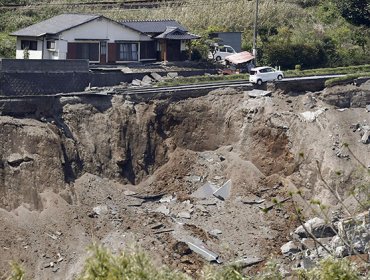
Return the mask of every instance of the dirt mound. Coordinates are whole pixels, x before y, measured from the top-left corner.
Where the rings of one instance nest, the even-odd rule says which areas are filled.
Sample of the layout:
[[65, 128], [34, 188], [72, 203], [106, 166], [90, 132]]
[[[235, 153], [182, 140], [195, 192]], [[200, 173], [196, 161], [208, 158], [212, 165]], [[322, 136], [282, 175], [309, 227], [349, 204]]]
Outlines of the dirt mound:
[[[57, 101], [59, 110], [50, 118], [37, 119], [36, 115], [25, 118], [0, 117], [1, 142], [0, 175], [0, 221], [3, 226], [0, 238], [0, 275], [6, 273], [8, 260], [14, 259], [24, 264], [30, 279], [71, 279], [81, 270], [86, 254], [86, 247], [95, 239], [116, 251], [138, 244], [159, 262], [192, 274], [207, 262], [198, 254], [187, 247], [191, 243], [202, 244], [227, 263], [249, 256], [265, 260], [273, 253], [280, 254], [280, 245], [289, 240], [288, 233], [297, 224], [291, 220], [292, 209], [288, 200], [282, 208], [274, 206], [273, 202], [288, 199], [287, 189], [301, 189], [305, 198], [319, 198], [332, 205], [337, 202], [324, 185], [329, 182], [344, 195], [352, 185], [365, 181], [359, 161], [368, 165], [369, 146], [358, 141], [363, 136], [349, 128], [355, 123], [370, 123], [370, 115], [362, 108], [350, 108], [342, 112], [321, 101], [319, 93], [293, 97], [273, 92], [272, 97], [250, 98], [246, 92], [224, 89], [199, 97], [177, 101], [159, 100], [135, 104], [115, 95], [106, 107], [84, 99], [65, 97]], [[196, 197], [194, 192], [208, 183], [207, 199]], [[212, 194], [229, 181], [227, 194], [220, 198]]]

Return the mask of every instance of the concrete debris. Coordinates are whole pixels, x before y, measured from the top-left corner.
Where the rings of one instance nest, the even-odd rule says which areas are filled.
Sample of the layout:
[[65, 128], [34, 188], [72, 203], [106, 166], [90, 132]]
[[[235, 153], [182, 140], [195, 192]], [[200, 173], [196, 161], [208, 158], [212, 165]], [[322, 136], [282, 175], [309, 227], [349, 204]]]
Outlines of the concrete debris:
[[246, 197], [241, 198], [241, 202], [245, 204], [260, 204], [266, 201], [264, 200], [266, 199], [263, 199], [253, 194], [250, 195]]
[[293, 241], [290, 241], [286, 243], [281, 247], [281, 251], [284, 256], [290, 256], [301, 251], [300, 244], [297, 243]]
[[320, 115], [326, 111], [326, 109], [322, 109], [321, 107], [321, 109], [314, 111], [308, 111], [301, 113], [300, 114], [304, 121], [309, 122], [314, 122], [318, 117]]
[[132, 196], [136, 194], [137, 194], [137, 193], [133, 191], [127, 190], [128, 191], [124, 191], [124, 195], [128, 196]]
[[167, 216], [170, 214], [170, 211], [168, 207], [164, 205], [162, 205], [160, 206], [153, 211], [156, 212], [161, 213]]
[[126, 73], [133, 73], [132, 69], [128, 67], [123, 67], [122, 69], [121, 67], [121, 72]]
[[160, 75], [157, 73], [154, 72], [149, 75], [155, 80], [155, 81], [160, 82], [164, 80], [164, 78]]
[[361, 139], [361, 143], [366, 144], [368, 144], [369, 143], [370, 129], [366, 129], [362, 128], [364, 132], [364, 133]]
[[169, 72], [168, 74], [167, 72], [167, 77], [171, 79], [174, 79], [178, 77], [178, 73], [176, 72]]
[[143, 205], [141, 204], [143, 204], [145, 200], [138, 198], [137, 198], [131, 196], [129, 200], [128, 198], [128, 201], [127, 206], [134, 207], [139, 207]]
[[169, 228], [171, 229], [165, 229], [158, 231], [154, 232], [154, 234], [159, 234], [172, 232], [175, 230], [173, 229]]
[[191, 250], [200, 255], [205, 259], [210, 262], [215, 262], [219, 264], [223, 263], [222, 262], [218, 255], [215, 253], [209, 250], [202, 244], [196, 244], [192, 242], [188, 241], [187, 244]]
[[134, 79], [131, 83], [132, 86], [138, 86], [138, 87], [142, 85], [142, 81], [137, 79]]
[[210, 231], [209, 230], [209, 234], [213, 236], [216, 236], [217, 238], [217, 236], [222, 234], [222, 231], [218, 229], [214, 229]]
[[177, 214], [178, 219], [179, 218], [181, 218], [190, 219], [191, 217], [191, 216], [190, 212], [184, 211], [183, 211]]
[[194, 183], [201, 182], [202, 178], [201, 176], [193, 175], [189, 176], [186, 176], [184, 179], [188, 182]]
[[211, 198], [207, 199], [201, 200], [198, 202], [198, 204], [207, 206], [216, 205], [218, 200], [217, 198]]
[[369, 112], [370, 112], [370, 105], [366, 105], [366, 111]]
[[231, 189], [232, 185], [231, 180], [228, 180], [223, 186], [213, 193], [214, 196], [222, 200], [223, 200], [227, 199], [230, 195], [231, 193]]
[[168, 203], [172, 202], [176, 200], [176, 197], [172, 195], [170, 195], [162, 197], [159, 201], [161, 203]]
[[206, 199], [212, 197], [214, 192], [218, 190], [217, 186], [209, 182], [206, 182], [205, 184], [192, 194], [192, 198], [193, 197], [201, 199]]
[[93, 210], [94, 213], [99, 216], [100, 215], [105, 215], [109, 213], [109, 210], [107, 205], [101, 205], [94, 207]]
[[255, 265], [265, 260], [263, 258], [255, 257], [245, 257], [241, 259], [234, 262], [233, 265], [236, 265], [238, 267], [243, 268], [241, 269]]
[[142, 80], [143, 85], [144, 84], [151, 85], [153, 81], [152, 78], [147, 75], [145, 75]]
[[[323, 219], [316, 217], [315, 218], [308, 220], [304, 225], [307, 230], [314, 236], [317, 238], [331, 237], [335, 236], [335, 233], [330, 225], [327, 224]], [[309, 232], [308, 234], [302, 225], [301, 225], [293, 232], [296, 234], [301, 238], [308, 238], [310, 237]]]
[[252, 90], [247, 92], [248, 96], [252, 98], [259, 98], [264, 97], [271, 96], [272, 91], [267, 91], [255, 89]]

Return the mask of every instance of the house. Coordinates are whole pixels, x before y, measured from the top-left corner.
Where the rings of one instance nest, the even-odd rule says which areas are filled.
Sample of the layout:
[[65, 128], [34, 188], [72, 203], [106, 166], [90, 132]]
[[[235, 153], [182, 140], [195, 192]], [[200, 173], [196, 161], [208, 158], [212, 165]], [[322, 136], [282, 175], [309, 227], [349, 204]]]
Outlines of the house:
[[151, 56], [156, 55], [156, 60], [169, 61], [175, 61], [184, 60], [188, 58], [187, 43], [195, 39], [199, 39], [200, 37], [196, 35], [189, 33], [184, 27], [174, 20], [151, 20], [147, 21], [123, 21], [122, 24], [133, 29], [145, 34], [149, 36], [153, 39], [152, 43], [156, 50], [156, 54], [151, 54]]
[[16, 31], [10, 35], [17, 36], [16, 51], [16, 59], [54, 59], [58, 60], [69, 59], [88, 59], [90, 63], [109, 64], [132, 62], [164, 60], [180, 60], [185, 58], [181, 55], [186, 49], [186, 43], [190, 40], [200, 38], [189, 33], [178, 23], [174, 21], [156, 21], [157, 24], [162, 26], [163, 32], [143, 32], [140, 27], [134, 26], [128, 22], [121, 23], [100, 15], [82, 14], [62, 14]]
[[224, 45], [228, 45], [232, 47], [237, 52], [241, 52], [242, 38], [242, 32], [215, 32], [213, 33], [212, 33], [208, 36], [212, 39], [217, 39], [218, 43]]

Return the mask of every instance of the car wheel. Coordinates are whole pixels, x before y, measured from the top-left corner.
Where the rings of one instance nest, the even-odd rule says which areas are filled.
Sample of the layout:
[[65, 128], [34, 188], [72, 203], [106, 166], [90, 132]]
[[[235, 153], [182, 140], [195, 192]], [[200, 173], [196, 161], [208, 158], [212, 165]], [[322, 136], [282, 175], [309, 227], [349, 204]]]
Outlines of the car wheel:
[[220, 55], [219, 57], [218, 55], [216, 58], [216, 61], [220, 61], [221, 59]]
[[284, 79], [283, 78], [283, 76], [282, 75], [278, 75], [277, 79], [280, 80]]
[[257, 80], [257, 85], [262, 85], [262, 80], [260, 79]]

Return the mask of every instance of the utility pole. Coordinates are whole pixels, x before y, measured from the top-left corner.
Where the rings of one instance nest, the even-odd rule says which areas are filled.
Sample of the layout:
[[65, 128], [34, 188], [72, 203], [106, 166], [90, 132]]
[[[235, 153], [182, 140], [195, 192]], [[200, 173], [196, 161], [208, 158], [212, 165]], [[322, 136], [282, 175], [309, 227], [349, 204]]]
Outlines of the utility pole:
[[253, 39], [253, 49], [252, 53], [255, 58], [254, 59], [255, 66], [257, 66], [257, 33], [258, 23], [257, 25], [258, 19], [258, 0], [254, 0], [256, 1], [255, 10], [254, 30]]

